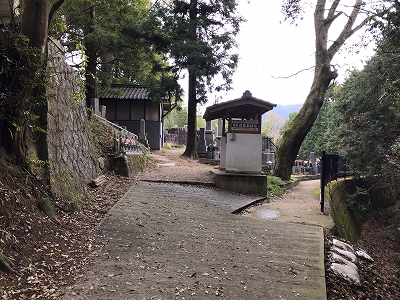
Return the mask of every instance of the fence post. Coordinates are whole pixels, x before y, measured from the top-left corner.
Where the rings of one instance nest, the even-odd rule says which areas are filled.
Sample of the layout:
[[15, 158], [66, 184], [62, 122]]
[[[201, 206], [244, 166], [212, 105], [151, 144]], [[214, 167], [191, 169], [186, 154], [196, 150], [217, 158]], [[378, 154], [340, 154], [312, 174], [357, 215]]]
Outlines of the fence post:
[[321, 213], [324, 213], [324, 189], [326, 180], [325, 179], [326, 174], [325, 169], [325, 160], [326, 158], [325, 151], [322, 151], [321, 164], [320, 168], [321, 166], [320, 187], [320, 199]]

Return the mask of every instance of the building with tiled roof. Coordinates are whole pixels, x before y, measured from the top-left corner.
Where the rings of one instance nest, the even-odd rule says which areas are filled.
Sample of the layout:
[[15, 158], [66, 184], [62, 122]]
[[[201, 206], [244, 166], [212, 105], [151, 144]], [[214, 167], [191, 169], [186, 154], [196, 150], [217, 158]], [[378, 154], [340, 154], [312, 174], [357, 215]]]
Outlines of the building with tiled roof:
[[140, 121], [145, 119], [145, 131], [147, 134], [147, 139], [151, 149], [160, 149], [163, 145], [163, 125], [162, 121], [163, 115], [163, 105], [162, 101], [154, 101], [149, 96], [150, 92], [148, 87], [142, 85], [128, 84], [113, 84], [109, 87], [100, 89], [99, 94], [99, 104], [106, 107], [106, 119], [121, 126], [126, 127], [127, 130], [139, 135], [140, 131]]

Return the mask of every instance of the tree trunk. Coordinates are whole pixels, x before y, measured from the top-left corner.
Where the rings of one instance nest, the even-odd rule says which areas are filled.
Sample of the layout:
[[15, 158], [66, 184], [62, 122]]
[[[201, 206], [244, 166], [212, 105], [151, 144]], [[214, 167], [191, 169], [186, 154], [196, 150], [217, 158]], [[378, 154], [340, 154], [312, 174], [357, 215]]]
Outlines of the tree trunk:
[[25, 35], [29, 38], [29, 45], [36, 48], [40, 49], [41, 53], [45, 53], [47, 44], [48, 32], [48, 28], [51, 0], [27, 0], [24, 2], [25, 6], [23, 11], [21, 31]]
[[[27, 154], [28, 144], [27, 146], [28, 126], [33, 124], [27, 124], [25, 113], [27, 109], [33, 113], [38, 92], [44, 92], [38, 90], [36, 82], [44, 79], [37, 75], [42, 74], [41, 69], [46, 67], [44, 57], [36, 56], [37, 61], [32, 61], [33, 57], [27, 58], [21, 56], [22, 71], [17, 75], [19, 79], [15, 81], [12, 87], [12, 94], [17, 96], [18, 100], [14, 104], [15, 108], [10, 108], [9, 116], [14, 120], [23, 120], [18, 122], [8, 122], [4, 123], [4, 130], [10, 137], [2, 137], [2, 139], [7, 141], [5, 146], [9, 152], [13, 153], [18, 162], [25, 163]], [[21, 33], [29, 38], [29, 47], [39, 49], [40, 53], [45, 54], [47, 50], [48, 27], [51, 2], [50, 0], [27, 0], [23, 11], [21, 27]], [[45, 131], [47, 122], [43, 122], [43, 116], [47, 117], [47, 110], [44, 114], [40, 112], [38, 121], [44, 126]], [[40, 137], [32, 147], [42, 149], [42, 142], [46, 138]], [[31, 105], [24, 104], [22, 109], [21, 102], [31, 101]], [[44, 154], [44, 159], [47, 159], [47, 150]], [[40, 108], [41, 112], [47, 108]], [[35, 148], [35, 152], [41, 151]], [[44, 135], [44, 133], [39, 134]]]
[[289, 180], [292, 173], [292, 167], [296, 158], [301, 145], [304, 139], [314, 123], [322, 106], [325, 95], [330, 83], [336, 76], [335, 72], [331, 71], [329, 67], [325, 67], [320, 71], [320, 75], [315, 77], [311, 90], [306, 100], [299, 113], [286, 130], [283, 135], [277, 151], [277, 158], [275, 168], [274, 175], [284, 180]]
[[[89, 108], [91, 104], [91, 99], [97, 97], [97, 82], [96, 78], [97, 74], [96, 69], [97, 71], [97, 56], [96, 49], [95, 45], [91, 42], [90, 37], [85, 41], [86, 53], [85, 53], [88, 58], [88, 63], [86, 69], [85, 77], [86, 81], [86, 104]], [[85, 30], [85, 37], [93, 33], [93, 23], [95, 19], [95, 10], [94, 6], [90, 6], [90, 15], [87, 26]]]
[[[197, 126], [196, 121], [197, 107], [196, 86], [197, 78], [194, 70], [193, 61], [189, 55], [188, 60], [189, 69], [188, 71], [189, 75], [188, 94], [188, 124], [187, 143], [185, 151], [183, 154], [184, 157], [194, 158], [198, 158], [197, 149]], [[190, 2], [189, 15], [190, 13], [191, 26], [190, 31], [192, 36], [196, 37], [197, 33], [196, 27], [197, 9], [197, 0], [191, 0]]]
[[[314, 14], [314, 22], [316, 39], [315, 66], [314, 77], [310, 92], [307, 97], [305, 102], [299, 113], [284, 132], [277, 153], [274, 175], [284, 180], [289, 180], [292, 172], [292, 167], [296, 158], [301, 145], [304, 139], [314, 123], [322, 106], [327, 90], [331, 81], [337, 77], [337, 72], [331, 65], [332, 58], [352, 34], [366, 24], [370, 17], [365, 18], [359, 25], [353, 27], [362, 5], [362, 0], [356, 0], [351, 14], [347, 16], [347, 21], [338, 37], [328, 49], [328, 32], [331, 25], [344, 12], [337, 12], [336, 10], [341, 0], [334, 0], [329, 10], [325, 10], [326, 0], [318, 0]], [[326, 18], [324, 15], [326, 11], [328, 12]]]
[[185, 151], [183, 154], [183, 156], [191, 158], [197, 158], [197, 143], [196, 145], [197, 137], [197, 127], [196, 120], [197, 110], [196, 87], [196, 76], [189, 70], [188, 105], [188, 124], [187, 143]]

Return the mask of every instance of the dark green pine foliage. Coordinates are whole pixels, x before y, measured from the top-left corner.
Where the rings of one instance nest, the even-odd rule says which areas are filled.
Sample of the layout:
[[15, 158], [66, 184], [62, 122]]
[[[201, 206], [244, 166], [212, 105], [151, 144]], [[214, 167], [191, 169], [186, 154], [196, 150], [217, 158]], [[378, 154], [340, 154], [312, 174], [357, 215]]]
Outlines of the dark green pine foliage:
[[[72, 55], [78, 49], [84, 49], [85, 54], [94, 57], [87, 57], [82, 66], [88, 69], [86, 62], [94, 61], [97, 68], [85, 71], [96, 80], [96, 84], [127, 83], [145, 84], [151, 87], [152, 99], [159, 100], [167, 94], [171, 97], [175, 96], [179, 99], [181, 91], [177, 82], [177, 77], [168, 61], [167, 52], [167, 42], [163, 35], [160, 22], [150, 0], [120, 0], [116, 1], [102, 0], [97, 0], [90, 3], [77, 0], [70, 0], [62, 9], [59, 14], [59, 26], [53, 30], [59, 36]], [[82, 63], [79, 56], [76, 63]], [[91, 10], [93, 17], [88, 17]], [[89, 45], [92, 51], [88, 51]]]
[[238, 56], [234, 51], [237, 46], [235, 38], [239, 31], [240, 23], [245, 20], [237, 15], [237, 0], [191, 0], [189, 1], [173, 1], [171, 6], [160, 6], [159, 15], [164, 25], [163, 32], [169, 39], [169, 51], [177, 71], [187, 70], [189, 79], [188, 94], [188, 141], [184, 156], [191, 157], [197, 157], [196, 144], [196, 114], [197, 104], [207, 102], [207, 92], [227, 90], [231, 89], [233, 71], [237, 70]]

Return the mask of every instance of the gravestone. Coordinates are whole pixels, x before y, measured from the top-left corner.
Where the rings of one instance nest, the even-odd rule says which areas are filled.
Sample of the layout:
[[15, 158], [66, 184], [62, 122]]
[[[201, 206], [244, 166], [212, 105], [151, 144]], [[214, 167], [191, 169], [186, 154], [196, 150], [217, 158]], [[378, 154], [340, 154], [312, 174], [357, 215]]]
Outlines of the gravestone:
[[99, 108], [99, 99], [97, 98], [92, 98], [90, 99], [91, 105], [91, 107], [96, 115], [101, 116]]
[[205, 133], [205, 128], [200, 128], [198, 140], [197, 146], [197, 150], [199, 157], [207, 157], [207, 147]]
[[211, 121], [207, 121], [206, 123], [206, 127], [205, 136], [206, 144], [207, 146], [214, 145], [214, 132], [212, 130], [212, 126]]
[[100, 116], [105, 119], [106, 117], [106, 106], [102, 105], [99, 106], [100, 110]]
[[145, 147], [149, 147], [149, 143], [148, 142], [146, 133], [145, 128], [145, 121], [146, 120], [142, 119], [140, 121], [140, 130], [138, 138], [140, 143], [142, 143]]

